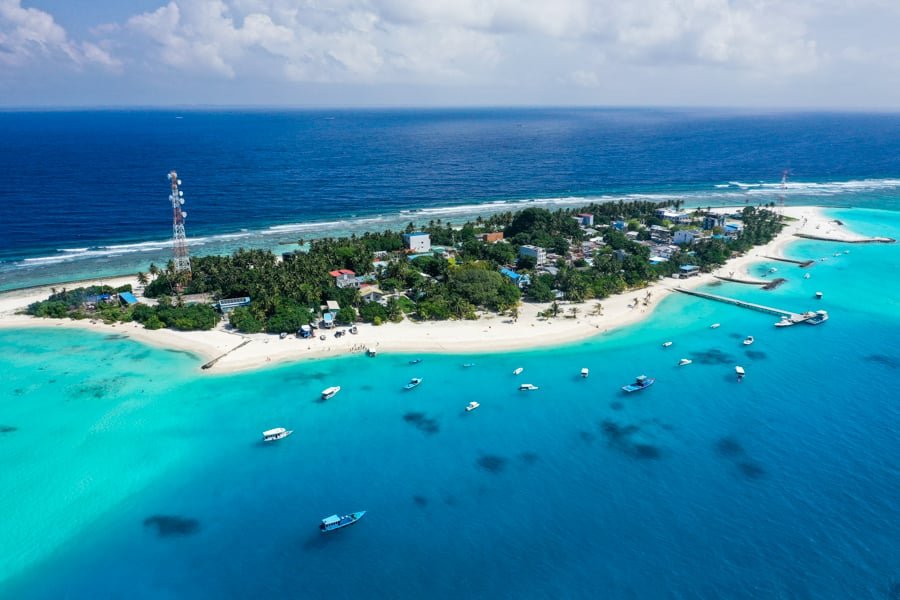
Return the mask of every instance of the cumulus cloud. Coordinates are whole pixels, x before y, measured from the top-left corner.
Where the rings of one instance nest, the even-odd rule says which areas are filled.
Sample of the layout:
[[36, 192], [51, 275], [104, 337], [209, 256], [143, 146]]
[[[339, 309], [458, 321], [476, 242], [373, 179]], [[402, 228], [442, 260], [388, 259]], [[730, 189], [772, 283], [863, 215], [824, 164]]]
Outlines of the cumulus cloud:
[[81, 42], [70, 40], [64, 28], [57, 24], [52, 15], [41, 10], [23, 7], [20, 0], [0, 0], [0, 62], [9, 66], [23, 66], [42, 59], [62, 59], [69, 63], [80, 67], [85, 65], [96, 64], [112, 69], [117, 69], [121, 63], [110, 54], [107, 49], [90, 42]]

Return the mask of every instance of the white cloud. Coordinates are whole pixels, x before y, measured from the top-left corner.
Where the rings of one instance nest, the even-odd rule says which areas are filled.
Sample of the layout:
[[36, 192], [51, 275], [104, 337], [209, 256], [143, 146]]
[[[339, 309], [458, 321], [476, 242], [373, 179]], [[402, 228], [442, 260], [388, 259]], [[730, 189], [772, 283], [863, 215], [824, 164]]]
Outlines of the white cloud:
[[19, 67], [44, 59], [62, 60], [79, 67], [91, 64], [96, 64], [115, 70], [122, 64], [102, 47], [96, 44], [70, 40], [65, 29], [55, 22], [53, 16], [46, 12], [36, 9], [23, 7], [20, 0], [0, 0], [0, 62], [9, 66]]

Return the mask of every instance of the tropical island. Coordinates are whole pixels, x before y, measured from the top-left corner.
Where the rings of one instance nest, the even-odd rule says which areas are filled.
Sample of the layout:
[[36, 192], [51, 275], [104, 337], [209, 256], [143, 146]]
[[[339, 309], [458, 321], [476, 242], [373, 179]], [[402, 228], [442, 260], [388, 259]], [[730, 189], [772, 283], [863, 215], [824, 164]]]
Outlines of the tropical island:
[[[33, 316], [77, 319], [96, 318], [108, 322], [138, 322], [148, 329], [209, 330], [219, 323], [214, 306], [226, 313], [230, 324], [239, 333], [298, 333], [306, 326], [351, 325], [358, 321], [379, 325], [409, 319], [416, 321], [473, 320], [486, 312], [517, 318], [521, 301], [550, 304], [546, 316], [558, 316], [561, 302], [580, 303], [646, 287], [664, 277], [709, 272], [732, 257], [773, 239], [783, 226], [781, 218], [772, 210], [750, 206], [728, 214], [706, 210], [683, 212], [664, 203], [618, 202], [551, 211], [539, 207], [503, 213], [457, 226], [435, 220], [418, 229], [411, 222], [404, 232], [388, 231], [341, 238], [323, 238], [300, 244], [304, 249], [279, 256], [267, 250], [239, 250], [230, 256], [193, 257], [190, 271], [176, 272], [173, 260], [163, 270], [151, 264], [149, 272], [136, 275], [145, 298], [156, 300], [152, 304], [134, 301], [131, 286], [81, 288], [54, 292], [47, 300], [33, 303], [26, 311]], [[127, 302], [117, 301], [124, 291]]]

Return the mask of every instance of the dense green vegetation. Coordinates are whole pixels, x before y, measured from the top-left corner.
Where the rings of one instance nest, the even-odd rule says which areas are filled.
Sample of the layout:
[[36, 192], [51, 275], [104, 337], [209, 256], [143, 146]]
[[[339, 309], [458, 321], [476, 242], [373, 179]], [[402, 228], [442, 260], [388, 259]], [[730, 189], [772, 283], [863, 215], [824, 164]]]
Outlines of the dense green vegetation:
[[[270, 250], [239, 250], [230, 256], [194, 257], [190, 278], [175, 273], [171, 261], [164, 270], [151, 265], [144, 295], [159, 298], [159, 306], [127, 308], [98, 304], [95, 315], [106, 320], [135, 320], [150, 328], [209, 329], [217, 320], [209, 305], [174, 306], [167, 297], [206, 292], [216, 298], [251, 297], [251, 303], [230, 313], [229, 322], [242, 332], [293, 332], [318, 318], [323, 304], [331, 299], [341, 304], [335, 321], [348, 324], [358, 320], [379, 324], [408, 317], [421, 320], [474, 319], [479, 310], [515, 313], [523, 292], [497, 269], [510, 266], [531, 277], [531, 284], [524, 289], [525, 300], [546, 303], [562, 298], [571, 301], [598, 299], [639, 287], [677, 272], [682, 265], [693, 264], [706, 271], [724, 263], [729, 257], [772, 239], [782, 227], [778, 216], [768, 210], [747, 207], [739, 214], [744, 231], [732, 240], [721, 236], [696, 242], [660, 264], [650, 265], [651, 250], [639, 241], [649, 239], [649, 225], [670, 225], [654, 215], [664, 204], [622, 201], [554, 211], [538, 208], [496, 214], [456, 227], [438, 220], [416, 228], [411, 222], [405, 231], [421, 230], [430, 234], [433, 246], [444, 246], [452, 252], [410, 257], [403, 252], [402, 232], [392, 231], [314, 240], [281, 261]], [[29, 307], [31, 315], [84, 318], [83, 297], [98, 293], [98, 287], [62, 293]], [[388, 296], [384, 304], [363, 302], [357, 288], [338, 288], [329, 272], [344, 268], [369, 277]], [[558, 256], [549, 269], [538, 269], [532, 257], [518, 257], [518, 247], [524, 244], [537, 245]], [[604, 239], [590, 256], [569, 255], [588, 237]], [[596, 224], [592, 231], [581, 228], [574, 215], [592, 213]], [[501, 230], [505, 239], [497, 243], [484, 243], [478, 235]], [[614, 221], [624, 222], [623, 230], [637, 232], [635, 240], [610, 225]], [[379, 268], [373, 266], [377, 255]]]

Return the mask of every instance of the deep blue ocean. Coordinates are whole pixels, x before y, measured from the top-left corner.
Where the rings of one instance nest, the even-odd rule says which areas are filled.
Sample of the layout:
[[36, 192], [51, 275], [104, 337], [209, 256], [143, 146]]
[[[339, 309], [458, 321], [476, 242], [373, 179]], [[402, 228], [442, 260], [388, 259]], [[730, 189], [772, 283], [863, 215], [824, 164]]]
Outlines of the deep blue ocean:
[[[187, 230], [194, 253], [222, 253], [240, 246], [290, 250], [299, 238], [401, 226], [439, 218], [456, 220], [515, 207], [519, 203], [575, 206], [589, 201], [625, 198], [680, 199], [688, 205], [723, 205], [777, 201], [853, 205], [900, 209], [900, 114], [763, 113], [698, 110], [461, 109], [457, 110], [299, 111], [168, 111], [0, 112], [0, 162], [3, 178], [0, 194], [0, 290], [99, 275], [132, 273], [171, 258], [171, 209], [166, 174], [174, 168], [180, 174], [187, 203]], [[787, 190], [779, 185], [784, 171], [789, 173]]]
[[[772, 292], [729, 283], [709, 290], [795, 311], [823, 308], [832, 316], [824, 325], [773, 328], [774, 316], [682, 296], [667, 297], [647, 321], [563, 347], [482, 355], [427, 355], [413, 368], [404, 354], [307, 361], [231, 376], [199, 371], [199, 357], [144, 346], [127, 338], [127, 327], [112, 335], [49, 328], [0, 331], [0, 598], [343, 598], [900, 599], [900, 345], [900, 244], [853, 245], [797, 240], [785, 252], [817, 261], [809, 270], [765, 261], [752, 267], [760, 277], [775, 265], [788, 282]], [[164, 240], [169, 229], [165, 172], [177, 168], [189, 200], [189, 234], [208, 238], [249, 229], [243, 241], [278, 247], [280, 232], [307, 235], [411, 218], [457, 217], [534, 200], [551, 205], [581, 198], [673, 197], [703, 205], [768, 201], [823, 204], [853, 232], [900, 238], [898, 116], [536, 110], [482, 111], [283, 113], [118, 112], [1, 114], [4, 160], [3, 238], [6, 261], [0, 275], [25, 285], [62, 275], [132, 265], [153, 253], [102, 254], [108, 246]], [[318, 533], [321, 517], [358, 510], [370, 511], [359, 524], [329, 535]], [[655, 386], [625, 396], [619, 388], [642, 372], [657, 378]], [[262, 445], [259, 432], [278, 425], [296, 432], [278, 444]], [[511, 371], [520, 365], [539, 391], [523, 395]], [[341, 394], [322, 404], [316, 396], [330, 385], [342, 385]], [[410, 393], [400, 388], [413, 375], [425, 382]], [[80, 256], [54, 263], [58, 248]], [[740, 384], [733, 374], [738, 363], [748, 372]], [[791, 169], [787, 190], [780, 185], [782, 170]], [[463, 408], [472, 399], [483, 406], [470, 414]], [[108, 208], [108, 229], [96, 228]]]

